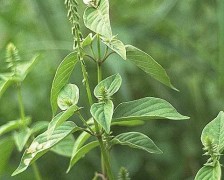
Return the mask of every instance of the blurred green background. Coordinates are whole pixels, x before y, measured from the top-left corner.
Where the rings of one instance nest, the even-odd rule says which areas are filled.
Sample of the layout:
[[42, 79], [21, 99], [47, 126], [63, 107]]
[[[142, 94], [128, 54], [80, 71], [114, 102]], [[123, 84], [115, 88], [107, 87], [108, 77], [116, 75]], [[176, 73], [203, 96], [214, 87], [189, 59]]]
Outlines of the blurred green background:
[[[130, 129], [142, 131], [154, 140], [164, 153], [160, 155], [148, 154], [144, 152], [116, 146], [112, 151], [113, 169], [116, 173], [121, 165], [127, 167], [133, 180], [192, 180], [196, 173], [206, 160], [202, 155], [202, 146], [200, 140], [200, 135], [203, 127], [217, 115], [219, 111], [223, 110], [224, 88], [224, 0], [189, 0], [185, 1], [171, 0], [111, 0], [110, 12], [113, 32], [126, 44], [131, 44], [147, 52], [157, 60], [167, 71], [173, 83], [181, 92], [176, 92], [157, 82], [131, 64], [122, 60], [117, 56], [112, 56], [104, 65], [104, 76], [118, 72], [122, 75], [123, 81], [122, 88], [116, 96], [115, 101], [116, 105], [120, 102], [148, 96], [153, 96], [163, 98], [170, 102], [182, 114], [192, 117], [189, 121], [179, 121], [157, 120], [151, 121], [142, 126]], [[66, 16], [67, 12], [62, 0], [0, 0], [0, 71], [5, 58], [5, 46], [12, 41], [18, 48], [23, 59], [28, 60], [36, 53], [41, 53], [40, 61], [25, 81], [22, 88], [26, 114], [32, 116], [33, 121], [46, 120], [51, 121], [51, 111], [49, 99], [51, 84], [57, 67], [65, 55], [71, 52], [73, 43], [69, 23]], [[100, 170], [99, 159], [99, 152], [96, 150], [86, 156], [69, 174], [65, 173], [69, 160], [50, 152], [37, 161], [44, 179], [49, 180], [61, 179], [66, 180], [90, 180], [95, 170]], [[0, 100], [0, 125], [18, 118], [19, 113], [14, 88], [10, 87]], [[19, 163], [22, 154], [13, 149], [8, 162], [3, 169], [0, 169], [0, 179], [7, 180], [29, 180], [33, 177], [31, 168], [16, 177], [10, 176]], [[81, 90], [81, 104], [85, 106], [85, 91], [82, 84], [81, 72], [77, 66], [70, 82], [78, 84]], [[93, 87], [96, 81], [95, 68], [92, 64], [88, 63], [89, 76]], [[127, 128], [113, 128], [114, 134], [127, 131]], [[10, 151], [0, 154], [0, 158], [6, 158]], [[88, 34], [88, 30], [83, 28], [84, 34]], [[1, 142], [6, 137], [0, 137]], [[84, 7], [82, 6], [80, 10], [81, 14]], [[8, 143], [9, 149], [13, 144]], [[88, 117], [88, 111], [85, 116]]]

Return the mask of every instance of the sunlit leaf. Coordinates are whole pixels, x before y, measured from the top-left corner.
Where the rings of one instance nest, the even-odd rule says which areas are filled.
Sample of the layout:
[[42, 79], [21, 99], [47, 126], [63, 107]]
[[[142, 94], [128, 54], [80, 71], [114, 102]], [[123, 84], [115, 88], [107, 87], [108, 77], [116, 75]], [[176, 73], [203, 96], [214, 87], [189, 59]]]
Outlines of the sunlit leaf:
[[169, 103], [166, 101], [162, 99], [151, 97], [147, 97], [145, 98], [144, 98], [128, 102], [126, 102], [119, 104], [116, 108], [114, 113], [113, 118], [115, 121], [126, 120], [126, 121], [131, 120], [137, 120], [135, 119], [141, 120], [160, 119], [181, 120], [189, 119], [189, 117], [181, 115], [181, 114], [177, 112], [175, 108]]
[[82, 49], [83, 48], [91, 44], [95, 38], [97, 36], [93, 36], [92, 33], [88, 33], [90, 34], [81, 42]]
[[67, 84], [73, 70], [75, 66], [78, 61], [77, 56], [77, 52], [72, 52], [74, 53], [71, 53], [67, 56], [66, 56], [57, 69], [52, 85], [51, 92], [51, 105], [53, 114], [55, 114], [57, 110], [57, 98], [62, 88]]
[[126, 132], [128, 133], [124, 133], [120, 134], [113, 138], [112, 143], [115, 144], [126, 145], [132, 148], [136, 148], [139, 149], [144, 150], [150, 153], [162, 153], [162, 152], [154, 143], [150, 138], [143, 134], [138, 132]]
[[202, 142], [204, 146], [206, 146], [206, 142], [208, 138], [209, 139], [215, 144], [218, 146], [218, 149], [221, 154], [224, 149], [224, 113], [222, 110], [215, 119], [205, 126], [205, 127], [202, 132], [201, 139]]
[[129, 60], [152, 77], [164, 84], [171, 88], [175, 90], [177, 90], [171, 83], [169, 78], [164, 68], [151, 57], [151, 56], [137, 48], [131, 45], [127, 45], [126, 47], [127, 55], [127, 59]]
[[129, 127], [143, 125], [145, 122], [141, 120], [133, 120], [127, 121], [129, 120], [125, 121], [116, 121], [111, 123], [112, 126], [124, 126]]
[[106, 132], [107, 133], [109, 134], [110, 130], [110, 128], [113, 112], [114, 106], [112, 101], [110, 100], [109, 100], [105, 102], [94, 103], [91, 107], [90, 111], [95, 120], [99, 123]]
[[85, 10], [83, 18], [85, 26], [94, 32], [104, 36], [107, 38], [111, 39], [112, 37], [112, 32], [110, 24], [109, 11], [109, 1], [107, 0], [101, 0], [97, 8], [91, 7], [87, 7], [87, 9]]
[[68, 169], [67, 172], [69, 172], [72, 166], [73, 166], [84, 156], [90, 151], [96, 147], [99, 146], [99, 142], [97, 141], [93, 141], [95, 142], [91, 142], [82, 147], [76, 151], [76, 152], [72, 158]]
[[49, 138], [49, 135], [47, 131], [46, 131], [35, 138], [31, 144], [28, 149], [26, 149], [21, 160], [19, 167], [13, 172], [12, 176], [14, 176], [24, 171], [28, 168], [28, 166], [34, 162], [39, 158], [64, 139], [70, 134], [80, 129], [72, 122], [71, 121], [67, 121], [57, 128], [55, 130], [51, 136]]

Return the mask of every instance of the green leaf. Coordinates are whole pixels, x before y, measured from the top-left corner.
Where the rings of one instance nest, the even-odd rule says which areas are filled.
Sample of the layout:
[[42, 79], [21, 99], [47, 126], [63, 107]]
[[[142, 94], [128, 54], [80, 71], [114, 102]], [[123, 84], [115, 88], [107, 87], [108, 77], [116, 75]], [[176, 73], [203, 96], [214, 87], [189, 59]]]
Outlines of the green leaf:
[[57, 154], [67, 157], [71, 157], [74, 143], [75, 143], [75, 139], [74, 139], [73, 135], [70, 135], [68, 136], [64, 139], [51, 149], [51, 151], [55, 152]]
[[115, 52], [119, 55], [125, 60], [126, 60], [126, 49], [124, 44], [119, 40], [114, 38], [110, 40], [111, 39], [107, 39], [102, 37], [101, 40], [102, 38], [102, 42]]
[[57, 99], [57, 103], [60, 109], [63, 110], [67, 110], [70, 106], [75, 105], [78, 103], [79, 97], [79, 88], [74, 84], [67, 84], [67, 85], [63, 87], [63, 88], [60, 92]]
[[95, 38], [97, 36], [93, 36], [92, 33], [88, 33], [90, 34], [81, 42], [82, 49], [83, 48], [91, 44]]
[[128, 102], [126, 102], [119, 104], [116, 108], [114, 113], [113, 118], [115, 121], [126, 120], [126, 121], [133, 120], [137, 120], [135, 119], [141, 120], [160, 119], [181, 120], [189, 119], [189, 117], [179, 114], [176, 110], [171, 104], [166, 101], [162, 99], [151, 97], [146, 97], [144, 98]]
[[114, 106], [112, 101], [110, 100], [109, 100], [105, 102], [94, 103], [91, 107], [90, 111], [95, 120], [99, 123], [106, 132], [107, 133], [109, 134], [110, 130], [110, 128], [113, 112]]
[[118, 91], [121, 85], [122, 81], [121, 76], [118, 74], [117, 74], [110, 76], [103, 80], [96, 86], [94, 90], [94, 95], [99, 99], [103, 99], [101, 98], [105, 96], [110, 97]]
[[25, 126], [29, 124], [31, 121], [32, 120], [28, 117], [27, 116], [23, 122], [21, 119], [20, 119], [12, 121], [9, 122], [1, 126], [0, 127], [0, 136], [4, 134], [12, 131], [16, 129], [18, 129], [24, 126], [25, 124]]
[[221, 154], [224, 149], [224, 112], [222, 111], [221, 111], [216, 118], [206, 125], [202, 132], [201, 139], [203, 145], [206, 146], [207, 139], [209, 138], [214, 144], [218, 145], [218, 149]]
[[17, 64], [16, 71], [17, 69], [16, 76], [19, 76], [16, 78], [19, 78], [21, 82], [22, 81], [23, 81], [31, 70], [35, 67], [37, 62], [38, 62], [39, 58], [38, 60], [39, 55], [35, 55], [32, 59], [33, 60], [21, 62]]
[[51, 92], [51, 105], [53, 114], [55, 114], [57, 110], [57, 99], [59, 94], [61, 90], [67, 83], [75, 66], [78, 61], [77, 54], [77, 52], [72, 52], [74, 53], [71, 53], [67, 56], [66, 56], [57, 69], [52, 85]]
[[32, 133], [32, 131], [28, 128], [24, 128], [26, 129], [22, 129], [18, 131], [15, 131], [13, 134], [14, 139], [16, 146], [18, 150], [19, 151], [21, 152], [24, 147], [29, 139]]
[[14, 143], [12, 138], [11, 136], [9, 137], [1, 138], [0, 141], [0, 152], [1, 156], [0, 161], [0, 177], [1, 179], [1, 174], [3, 174], [5, 167], [9, 164], [8, 161], [12, 152], [14, 148]]
[[107, 0], [101, 0], [97, 8], [91, 7], [87, 7], [84, 13], [83, 19], [84, 21], [85, 26], [94, 32], [101, 35], [107, 37], [105, 38], [111, 39], [112, 37], [112, 32], [110, 24], [109, 11], [109, 1]]
[[49, 135], [47, 131], [46, 131], [35, 138], [31, 144], [28, 149], [26, 149], [21, 160], [19, 167], [13, 172], [12, 176], [14, 176], [24, 171], [28, 168], [28, 166], [34, 162], [39, 158], [49, 151], [49, 150], [60, 142], [64, 139], [70, 134], [80, 129], [72, 122], [71, 121], [67, 121], [57, 128], [55, 130], [51, 136], [49, 138]]
[[31, 129], [32, 133], [33, 134], [37, 133], [43, 130], [46, 130], [48, 126], [49, 122], [47, 121], [38, 121], [34, 123], [33, 123], [30, 129]]
[[155, 153], [159, 154], [163, 152], [154, 144], [154, 143], [149, 137], [141, 133], [137, 132], [126, 132], [128, 133], [124, 133], [120, 134], [113, 138], [112, 143], [115, 144], [126, 145], [132, 148], [136, 148], [139, 149], [144, 150], [150, 153]]
[[84, 156], [90, 151], [96, 147], [99, 146], [99, 142], [98, 141], [94, 141], [92, 142], [91, 142], [87, 144], [79, 149], [77, 151], [72, 158], [68, 169], [67, 172], [69, 172], [72, 166], [73, 166]]
[[214, 167], [212, 166], [205, 166], [200, 169], [197, 174], [195, 178], [195, 180], [221, 180], [221, 168], [219, 163], [218, 161]]
[[74, 112], [78, 110], [78, 107], [75, 105], [71, 105], [73, 106], [70, 106], [67, 110], [56, 115], [49, 124], [48, 127], [48, 133], [50, 137], [51, 135], [55, 129], [56, 128], [62, 124], [64, 122], [70, 118], [74, 113]]
[[128, 121], [129, 120], [125, 121], [116, 121], [111, 123], [112, 126], [125, 126], [130, 127], [135, 126], [144, 125], [145, 122], [141, 120], [132, 120]]
[[137, 48], [133, 46], [129, 45], [126, 46], [127, 55], [127, 59], [129, 60], [152, 77], [162, 83], [171, 88], [175, 90], [177, 90], [171, 83], [171, 82], [164, 68], [151, 57], [151, 56]]
[[0, 79], [0, 99], [1, 97], [6, 90], [13, 82], [12, 78], [9, 78], [5, 79]]

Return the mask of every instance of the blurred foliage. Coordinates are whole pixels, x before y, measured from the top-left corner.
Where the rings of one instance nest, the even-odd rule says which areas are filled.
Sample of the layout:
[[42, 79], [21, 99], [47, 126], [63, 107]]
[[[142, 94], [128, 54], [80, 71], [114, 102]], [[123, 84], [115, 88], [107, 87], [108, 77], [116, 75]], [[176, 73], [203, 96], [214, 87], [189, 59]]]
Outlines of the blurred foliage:
[[[203, 128], [223, 108], [224, 96], [224, 58], [224, 4], [222, 0], [190, 0], [186, 1], [170, 0], [122, 0], [110, 0], [111, 11], [112, 29], [125, 44], [131, 43], [149, 53], [167, 69], [173, 83], [180, 91], [179, 93], [171, 90], [151, 79], [140, 70], [124, 61], [118, 61], [119, 56], [113, 56], [106, 64], [104, 68], [104, 76], [117, 72], [121, 74], [124, 84], [115, 99], [117, 104], [122, 101], [140, 98], [146, 96], [152, 96], [164, 98], [176, 107], [178, 111], [191, 117], [191, 121], [179, 122], [162, 120], [149, 122], [145, 125], [137, 128], [153, 139], [163, 151], [163, 155], [149, 155], [141, 151], [129, 150], [124, 147], [117, 147], [111, 152], [115, 172], [119, 171], [120, 166], [127, 167], [132, 179], [164, 179], [169, 180], [192, 179], [203, 163], [202, 155], [202, 147], [200, 141], [200, 135]], [[27, 77], [22, 88], [26, 112], [35, 121], [52, 119], [49, 99], [51, 83], [57, 67], [63, 57], [72, 50], [72, 36], [70, 32], [70, 25], [66, 17], [66, 10], [61, 0], [0, 0], [0, 70], [2, 69], [5, 58], [5, 46], [12, 41], [18, 48], [22, 57], [27, 60], [35, 53], [41, 53], [41, 59], [31, 74]], [[50, 152], [37, 162], [45, 180], [62, 179], [68, 180], [72, 179], [87, 180], [94, 176], [94, 170], [99, 170], [99, 152], [95, 151], [81, 161], [69, 174], [65, 174], [69, 159], [63, 158]], [[14, 89], [10, 88], [0, 100], [0, 125], [17, 118], [19, 114]], [[13, 151], [10, 161], [0, 175], [0, 179], [32, 179], [32, 168], [22, 174], [12, 178], [10, 175], [18, 164], [21, 156], [18, 152]], [[81, 97], [85, 95], [82, 82], [80, 70], [76, 67], [77, 73], [73, 75], [72, 82], [78, 84], [81, 90]], [[89, 75], [93, 86], [97, 82], [94, 76], [95, 68], [88, 62]], [[113, 130], [115, 134], [127, 130], [120, 127]], [[79, 10], [82, 14], [83, 7]], [[86, 112], [87, 118], [90, 112]], [[85, 30], [86, 35], [89, 30]], [[9, 142], [7, 146], [12, 146]]]

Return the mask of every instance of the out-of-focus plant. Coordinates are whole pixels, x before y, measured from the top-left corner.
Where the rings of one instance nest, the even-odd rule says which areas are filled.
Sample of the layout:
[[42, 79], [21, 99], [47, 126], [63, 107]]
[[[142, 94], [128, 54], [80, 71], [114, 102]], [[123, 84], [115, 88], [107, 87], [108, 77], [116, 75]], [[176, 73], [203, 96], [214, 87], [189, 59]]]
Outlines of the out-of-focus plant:
[[[15, 88], [18, 98], [18, 106], [20, 110], [20, 117], [16, 120], [12, 120], [5, 124], [0, 126], [0, 151], [1, 157], [5, 157], [0, 159], [0, 172], [3, 170], [4, 166], [7, 162], [12, 151], [14, 147], [14, 143], [16, 146], [18, 151], [21, 152], [29, 143], [29, 141], [32, 141], [35, 134], [47, 127], [48, 122], [44, 121], [40, 121], [36, 123], [31, 124], [31, 117], [25, 115], [25, 111], [23, 103], [21, 87], [22, 87], [22, 83], [28, 74], [36, 64], [38, 59], [36, 54], [30, 61], [25, 61], [21, 60], [19, 53], [17, 49], [11, 42], [7, 47], [6, 59], [5, 63], [5, 72], [0, 73], [0, 98], [6, 90], [11, 86]], [[35, 163], [32, 165], [36, 179], [41, 179], [38, 169]]]
[[[124, 145], [143, 150], [150, 153], [160, 153], [162, 152], [149, 137], [139, 132], [127, 132], [116, 135], [111, 131], [111, 126], [136, 126], [144, 123], [145, 120], [156, 119], [184, 120], [189, 118], [178, 113], [173, 106], [163, 99], [148, 97], [119, 104], [114, 110], [113, 96], [119, 89], [122, 83], [121, 75], [116, 74], [103, 79], [102, 68], [103, 64], [112, 54], [116, 53], [123, 59], [131, 62], [138, 67], [154, 78], [172, 89], [176, 90], [163, 67], [154, 60], [150, 55], [131, 45], [124, 45], [117, 37], [113, 35], [110, 24], [109, 11], [109, 0], [89, 0], [83, 1], [87, 6], [83, 16], [83, 20], [86, 27], [91, 30], [94, 34], [90, 33], [87, 37], [83, 38], [79, 23], [80, 17], [78, 11], [78, 4], [76, 0], [65, 0], [65, 4], [68, 10], [68, 18], [72, 25], [72, 32], [74, 40], [73, 51], [62, 61], [57, 70], [52, 84], [51, 95], [51, 105], [53, 114], [53, 118], [49, 124], [46, 131], [36, 137], [25, 151], [19, 166], [12, 175], [18, 174], [24, 171], [39, 158], [58, 144], [64, 142], [67, 137], [78, 131], [80, 134], [73, 144], [70, 140], [63, 144], [63, 148], [74, 146], [72, 152], [68, 171], [86, 154], [96, 147], [100, 147], [102, 168], [101, 173], [96, 173], [94, 179], [106, 179], [115, 180], [110, 161], [110, 150], [115, 144]], [[83, 116], [82, 109], [84, 107], [78, 106], [79, 94], [79, 88], [74, 84], [68, 83], [75, 66], [80, 63], [83, 76], [83, 83], [85, 86], [90, 109], [87, 104], [84, 108], [88, 108], [91, 115], [87, 121]], [[89, 80], [89, 75], [87, 71], [86, 64], [87, 60], [91, 60], [96, 65], [97, 79], [98, 83], [95, 87], [93, 93], [96, 98], [93, 98]], [[75, 114], [83, 122], [83, 126], [78, 126], [73, 121], [67, 120]], [[126, 169], [121, 168], [119, 175], [119, 179], [129, 179], [129, 175]], [[61, 111], [57, 115], [58, 106]]]
[[202, 168], [199, 170], [195, 178], [195, 180], [221, 180], [221, 169], [220, 158], [223, 152], [224, 148], [224, 113], [222, 110], [215, 119], [205, 126], [205, 127], [202, 132], [201, 139], [202, 143], [204, 147], [203, 150], [205, 151], [204, 155], [209, 156], [209, 158]]

